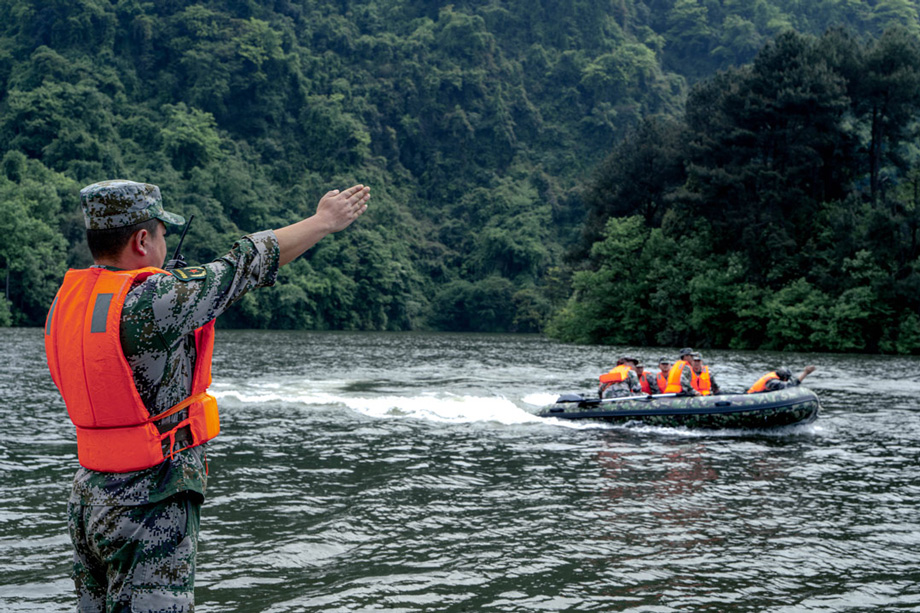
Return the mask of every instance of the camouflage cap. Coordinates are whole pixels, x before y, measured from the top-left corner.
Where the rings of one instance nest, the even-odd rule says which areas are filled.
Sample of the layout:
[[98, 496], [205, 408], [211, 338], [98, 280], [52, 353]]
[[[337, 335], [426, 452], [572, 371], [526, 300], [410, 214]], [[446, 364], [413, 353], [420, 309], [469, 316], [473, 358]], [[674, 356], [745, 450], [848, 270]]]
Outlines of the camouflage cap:
[[80, 193], [86, 228], [96, 230], [103, 230], [131, 225], [156, 218], [168, 224], [184, 225], [185, 221], [184, 217], [163, 210], [160, 189], [155, 185], [124, 180], [110, 180], [96, 183], [83, 188]]

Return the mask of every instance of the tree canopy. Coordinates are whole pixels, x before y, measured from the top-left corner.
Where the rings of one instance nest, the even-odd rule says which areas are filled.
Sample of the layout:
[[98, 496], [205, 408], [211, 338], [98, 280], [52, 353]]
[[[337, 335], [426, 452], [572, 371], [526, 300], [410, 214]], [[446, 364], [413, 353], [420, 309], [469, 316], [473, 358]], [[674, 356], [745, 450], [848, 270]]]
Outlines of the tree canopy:
[[[727, 70], [691, 88], [683, 117], [669, 126], [654, 118], [645, 119], [599, 167], [585, 197], [590, 210], [574, 281], [575, 293], [549, 327], [557, 337], [574, 341], [717, 346], [800, 350], [919, 352], [917, 283], [920, 279], [917, 131], [920, 112], [920, 39], [906, 28], [894, 27], [878, 38], [860, 42], [841, 29], [816, 37], [787, 31], [765, 46], [751, 64]], [[641, 173], [643, 180], [627, 179]]]
[[[40, 325], [63, 270], [89, 264], [77, 195], [81, 186], [104, 179], [125, 178], [159, 184], [167, 207], [197, 218], [185, 242], [190, 262], [217, 258], [243, 233], [284, 225], [309, 214], [324, 191], [361, 181], [374, 187], [370, 210], [355, 227], [328, 239], [283, 271], [275, 287], [246, 297], [221, 322], [225, 326], [329, 329], [539, 331], [545, 327], [562, 338], [608, 343], [622, 337], [613, 312], [588, 322], [584, 285], [616, 251], [617, 224], [639, 215], [642, 253], [675, 276], [638, 288], [620, 287], [620, 271], [609, 273], [607, 304], [633, 309], [613, 296], [636, 301], [634, 321], [658, 321], [637, 335], [652, 344], [693, 337], [710, 343], [754, 347], [768, 300], [778, 300], [772, 314], [807, 289], [823, 296], [823, 307], [862, 340], [827, 344], [837, 333], [829, 328], [806, 347], [912, 352], [914, 260], [916, 184], [916, 48], [920, 27], [916, 0], [758, 0], [744, 3], [715, 0], [455, 0], [449, 3], [387, 0], [168, 1], [113, 0], [8, 0], [0, 9], [0, 325]], [[697, 296], [711, 316], [723, 314], [732, 294], [757, 312], [717, 331], [673, 320], [673, 307]], [[695, 249], [696, 262], [681, 267], [669, 249]]]

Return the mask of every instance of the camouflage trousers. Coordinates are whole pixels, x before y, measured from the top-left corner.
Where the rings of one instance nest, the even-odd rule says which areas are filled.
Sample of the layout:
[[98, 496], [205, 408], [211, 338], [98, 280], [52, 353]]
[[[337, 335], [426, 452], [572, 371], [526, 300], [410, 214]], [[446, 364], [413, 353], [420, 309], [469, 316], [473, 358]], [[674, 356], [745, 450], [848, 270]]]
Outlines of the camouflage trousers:
[[200, 501], [187, 494], [179, 494], [157, 503], [134, 506], [91, 505], [69, 502], [68, 507], [68, 525], [74, 549], [73, 577], [79, 600], [78, 611], [112, 613], [126, 611], [189, 613], [194, 610], [194, 577], [200, 521]]

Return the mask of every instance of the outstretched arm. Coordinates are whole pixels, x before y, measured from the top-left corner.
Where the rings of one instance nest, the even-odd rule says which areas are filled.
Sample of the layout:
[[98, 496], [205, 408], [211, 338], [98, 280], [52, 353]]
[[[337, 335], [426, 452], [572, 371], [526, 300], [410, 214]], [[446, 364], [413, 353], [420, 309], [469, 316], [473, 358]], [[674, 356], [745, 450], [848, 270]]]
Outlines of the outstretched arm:
[[370, 188], [360, 184], [342, 191], [334, 190], [326, 193], [321, 199], [313, 216], [274, 231], [279, 243], [280, 255], [279, 266], [286, 265], [312, 247], [327, 235], [344, 229], [366, 211]]
[[797, 377], [800, 383], [810, 374], [817, 368], [813, 365], [805, 366], [805, 369]]

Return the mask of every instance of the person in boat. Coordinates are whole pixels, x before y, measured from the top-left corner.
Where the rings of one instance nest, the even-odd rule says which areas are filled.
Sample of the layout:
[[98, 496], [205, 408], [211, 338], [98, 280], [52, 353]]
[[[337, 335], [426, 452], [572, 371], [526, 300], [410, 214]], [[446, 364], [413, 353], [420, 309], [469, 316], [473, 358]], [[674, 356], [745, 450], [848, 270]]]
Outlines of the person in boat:
[[668, 375], [671, 367], [671, 362], [667, 357], [661, 356], [658, 361], [659, 371], [655, 377], [659, 393], [663, 393], [667, 386]]
[[639, 360], [631, 356], [624, 356], [618, 359], [616, 366], [607, 373], [600, 376], [599, 397], [604, 398], [620, 397], [641, 394], [642, 390], [635, 367]]
[[781, 367], [772, 372], [768, 373], [759, 379], [752, 387], [747, 390], [747, 394], [775, 391], [800, 385], [804, 379], [817, 368], [812, 365], [808, 365], [797, 377], [793, 377], [791, 371], [785, 367]]
[[657, 377], [655, 373], [650, 372], [644, 368], [644, 365], [641, 361], [636, 364], [636, 371], [642, 392], [646, 394], [659, 394], [660, 390]]
[[720, 390], [719, 386], [707, 365], [703, 364], [703, 358], [702, 354], [698, 352], [691, 353], [691, 387], [702, 395], [719, 394]]
[[217, 403], [207, 391], [210, 381], [214, 320], [250, 290], [274, 284], [279, 270], [328, 235], [346, 228], [366, 211], [370, 188], [361, 185], [325, 193], [313, 215], [286, 227], [243, 236], [220, 259], [201, 265], [164, 270], [166, 224], [182, 226], [185, 219], [164, 209], [159, 186], [117, 179], [89, 185], [80, 192], [88, 243], [94, 262], [91, 268], [68, 271], [47, 315], [44, 334], [49, 368], [77, 430], [78, 467], [67, 505], [68, 526], [74, 550], [72, 573], [81, 611], [191, 611], [194, 607], [194, 582], [201, 509], [207, 484], [206, 442], [219, 433]]
[[679, 356], [679, 360], [672, 365], [669, 371], [667, 383], [664, 393], [671, 393], [683, 395], [696, 396], [701, 394], [692, 386], [693, 376], [693, 370], [691, 364], [691, 357], [694, 352], [692, 348], [687, 347], [680, 350]]

